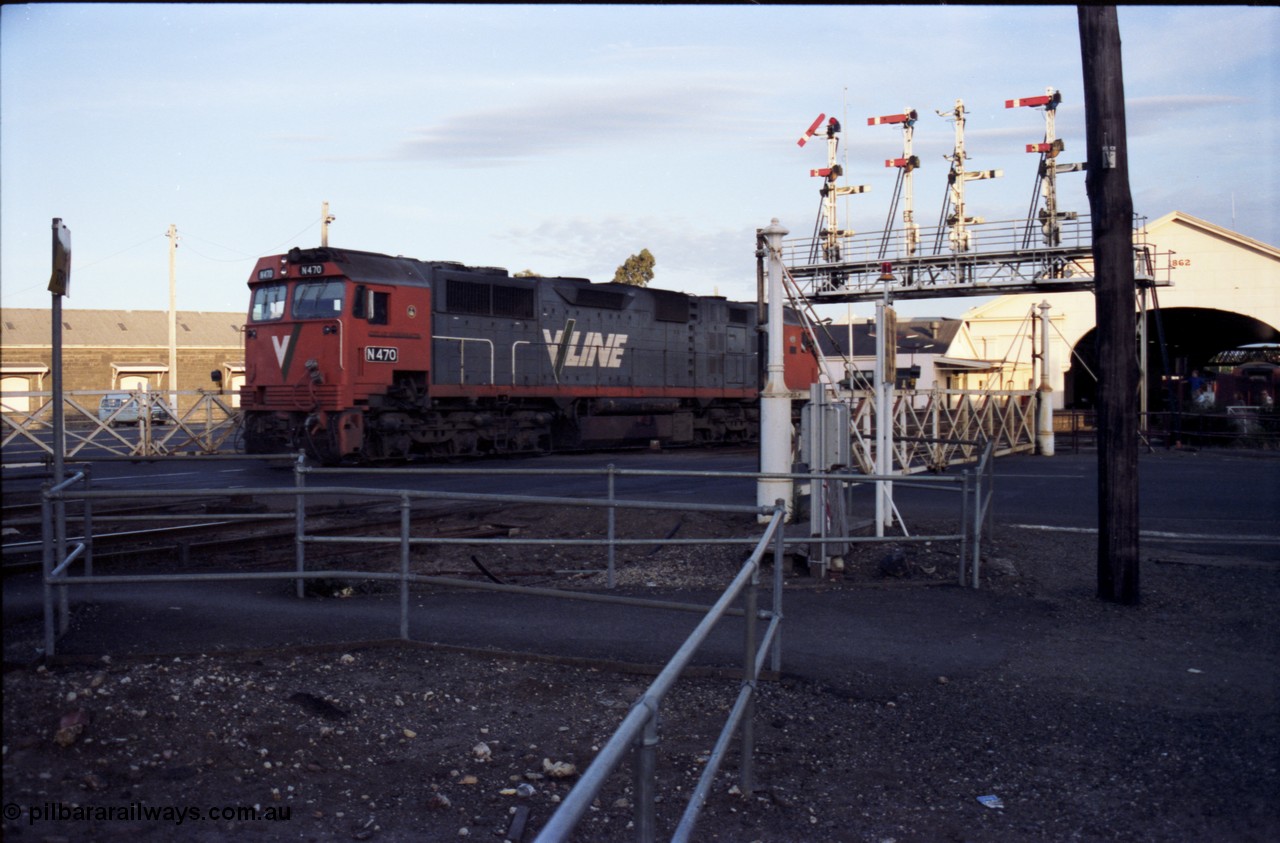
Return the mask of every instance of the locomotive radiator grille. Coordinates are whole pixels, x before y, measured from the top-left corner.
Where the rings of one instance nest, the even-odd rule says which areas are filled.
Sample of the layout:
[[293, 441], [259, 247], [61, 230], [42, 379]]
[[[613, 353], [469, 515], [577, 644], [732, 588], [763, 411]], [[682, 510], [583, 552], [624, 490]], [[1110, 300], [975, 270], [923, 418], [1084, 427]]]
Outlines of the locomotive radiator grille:
[[266, 407], [286, 409], [301, 409], [316, 406], [335, 406], [339, 396], [339, 386], [326, 384], [315, 386], [305, 385], [283, 386], [267, 386], [262, 389], [262, 405]]

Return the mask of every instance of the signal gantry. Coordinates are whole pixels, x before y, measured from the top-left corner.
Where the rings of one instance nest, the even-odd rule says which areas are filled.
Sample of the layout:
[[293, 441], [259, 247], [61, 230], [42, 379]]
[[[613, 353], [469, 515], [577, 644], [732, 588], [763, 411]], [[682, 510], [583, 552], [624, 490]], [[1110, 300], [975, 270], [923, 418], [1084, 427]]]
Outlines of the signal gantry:
[[[816, 304], [898, 298], [916, 298], [1093, 289], [1092, 234], [1088, 217], [1059, 209], [1056, 175], [1084, 170], [1086, 165], [1057, 163], [1066, 145], [1056, 135], [1056, 110], [1062, 95], [1051, 87], [1041, 96], [1005, 100], [1006, 108], [1035, 107], [1045, 110], [1045, 140], [1025, 146], [1026, 152], [1041, 154], [1031, 208], [1025, 219], [992, 223], [970, 213], [965, 192], [966, 183], [1003, 177], [1002, 169], [968, 170], [965, 138], [966, 108], [959, 98], [952, 109], [935, 112], [954, 124], [954, 147], [944, 158], [950, 163], [942, 212], [935, 228], [925, 231], [916, 223], [912, 179], [921, 162], [911, 149], [919, 114], [910, 107], [897, 114], [868, 118], [867, 125], [897, 125], [903, 128], [903, 155], [884, 161], [899, 172], [884, 230], [860, 235], [838, 224], [836, 198], [869, 191], [868, 185], [845, 186], [838, 183], [845, 171], [836, 159], [842, 129], [838, 120], [820, 115], [797, 142], [803, 148], [827, 119], [828, 166], [810, 170], [810, 176], [823, 177], [819, 215], [812, 237], [782, 242], [782, 258], [800, 293]], [[1135, 277], [1145, 287], [1169, 282], [1156, 280], [1153, 256], [1139, 225], [1134, 226]], [[898, 206], [902, 207], [901, 226], [897, 225]], [[1033, 236], [1037, 223], [1042, 236]]]

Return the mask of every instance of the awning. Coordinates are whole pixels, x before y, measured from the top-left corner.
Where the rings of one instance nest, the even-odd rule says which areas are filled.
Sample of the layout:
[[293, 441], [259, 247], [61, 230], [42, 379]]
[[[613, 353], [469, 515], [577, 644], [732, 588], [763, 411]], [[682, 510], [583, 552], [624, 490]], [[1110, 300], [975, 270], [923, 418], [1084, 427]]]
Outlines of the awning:
[[964, 372], [987, 373], [1002, 371], [1003, 366], [1002, 362], [983, 360], [945, 357], [940, 356], [933, 359], [933, 365], [935, 369], [950, 369]]
[[168, 373], [168, 366], [161, 364], [112, 364], [112, 370], [116, 375], [125, 374], [143, 374], [164, 373]]

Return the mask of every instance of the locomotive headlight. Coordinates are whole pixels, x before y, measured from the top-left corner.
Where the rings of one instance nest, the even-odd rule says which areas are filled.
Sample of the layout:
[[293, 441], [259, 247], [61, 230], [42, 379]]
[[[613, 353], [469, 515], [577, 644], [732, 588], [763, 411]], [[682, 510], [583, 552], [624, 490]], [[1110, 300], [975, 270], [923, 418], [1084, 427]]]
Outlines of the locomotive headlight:
[[323, 375], [320, 371], [318, 361], [314, 359], [309, 359], [305, 362], [304, 367], [311, 381], [315, 385], [319, 385], [323, 383]]

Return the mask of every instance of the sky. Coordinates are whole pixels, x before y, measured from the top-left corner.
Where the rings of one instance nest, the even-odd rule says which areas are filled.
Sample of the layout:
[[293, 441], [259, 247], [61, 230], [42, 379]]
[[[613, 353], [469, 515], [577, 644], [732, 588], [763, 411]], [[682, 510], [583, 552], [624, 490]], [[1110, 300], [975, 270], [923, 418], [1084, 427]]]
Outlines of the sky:
[[[820, 113], [841, 119], [845, 183], [870, 185], [870, 192], [843, 200], [841, 224], [863, 233], [884, 228], [897, 174], [883, 162], [902, 153], [899, 128], [867, 125], [867, 118], [916, 108], [916, 220], [933, 226], [942, 208], [954, 126], [937, 113], [965, 101], [967, 169], [1001, 168], [1003, 179], [969, 183], [969, 211], [993, 221], [1026, 217], [1039, 161], [1023, 149], [1044, 137], [1042, 110], [1004, 107], [1004, 100], [1060, 90], [1057, 126], [1067, 161], [1085, 161], [1082, 73], [1075, 6], [433, 5], [41, 4], [0, 7], [0, 307], [48, 308], [52, 218], [61, 218], [73, 236], [71, 287], [63, 307], [165, 310], [169, 303], [169, 225], [176, 225], [175, 284], [179, 310], [245, 311], [248, 277], [257, 257], [320, 244], [322, 203], [330, 203], [330, 246], [608, 281], [625, 258], [646, 248], [656, 257], [654, 287], [755, 300], [754, 232], [776, 218], [797, 238], [811, 235], [820, 208], [819, 183], [808, 170], [826, 165], [826, 141], [796, 142]], [[1131, 188], [1136, 212], [1152, 221], [1177, 209], [1274, 245], [1280, 244], [1280, 10], [1264, 6], [1120, 6]], [[899, 303], [902, 316], [958, 316], [983, 299], [951, 298]], [[1060, 208], [1088, 213], [1083, 173], [1059, 176]], [[870, 317], [872, 306], [856, 305], [854, 318]]]

